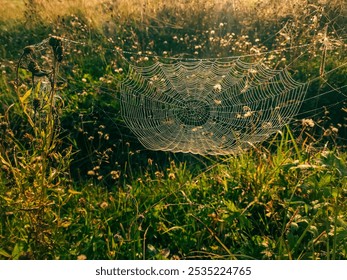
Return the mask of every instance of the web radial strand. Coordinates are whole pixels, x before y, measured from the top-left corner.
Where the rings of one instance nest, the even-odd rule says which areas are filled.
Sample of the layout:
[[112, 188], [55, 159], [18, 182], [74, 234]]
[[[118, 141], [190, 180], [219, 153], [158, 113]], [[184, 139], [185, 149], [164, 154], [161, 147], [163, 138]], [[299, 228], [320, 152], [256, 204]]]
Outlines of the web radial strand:
[[148, 67], [140, 67], [131, 65], [127, 76], [121, 84], [121, 112], [125, 123], [147, 149], [186, 153], [220, 155], [234, 153], [252, 144], [266, 140], [269, 136], [280, 129], [292, 119], [298, 112], [307, 90], [307, 84], [294, 81], [286, 69], [280, 70], [273, 70], [260, 63], [247, 63], [237, 59], [227, 61], [199, 61], [179, 62], [168, 64], [158, 62]]

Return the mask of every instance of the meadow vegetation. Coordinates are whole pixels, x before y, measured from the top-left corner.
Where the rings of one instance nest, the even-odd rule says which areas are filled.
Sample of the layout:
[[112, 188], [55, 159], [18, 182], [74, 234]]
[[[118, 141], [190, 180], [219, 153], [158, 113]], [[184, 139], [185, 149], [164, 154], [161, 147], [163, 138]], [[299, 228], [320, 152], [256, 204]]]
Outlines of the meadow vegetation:
[[[304, 0], [279, 1], [269, 0], [164, 1], [144, 0], [62, 1], [34, 0], [12, 1], [2, 0], [0, 24], [0, 259], [347, 259], [347, 106], [346, 102], [347, 90], [347, 7], [344, 0]], [[148, 151], [143, 148], [125, 125], [120, 115], [119, 82], [126, 75], [127, 61], [146, 65], [160, 56], [165, 62], [174, 56], [193, 59], [249, 55], [243, 59], [261, 60], [270, 67], [287, 67], [295, 79], [302, 82], [311, 80], [306, 99], [298, 116], [286, 127], [264, 143], [259, 143], [242, 152], [230, 156], [216, 157]]]

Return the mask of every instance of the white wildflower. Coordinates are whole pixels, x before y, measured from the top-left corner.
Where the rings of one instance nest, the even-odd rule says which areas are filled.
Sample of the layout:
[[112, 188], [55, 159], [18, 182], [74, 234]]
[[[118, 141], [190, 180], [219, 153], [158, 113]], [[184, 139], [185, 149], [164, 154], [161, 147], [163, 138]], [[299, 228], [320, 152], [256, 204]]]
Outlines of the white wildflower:
[[307, 127], [307, 126], [311, 127], [315, 127], [313, 126], [315, 125], [313, 120], [311, 119], [302, 119], [302, 126]]
[[218, 84], [214, 85], [213, 89], [218, 92], [221, 92], [222, 88], [221, 84], [217, 83]]

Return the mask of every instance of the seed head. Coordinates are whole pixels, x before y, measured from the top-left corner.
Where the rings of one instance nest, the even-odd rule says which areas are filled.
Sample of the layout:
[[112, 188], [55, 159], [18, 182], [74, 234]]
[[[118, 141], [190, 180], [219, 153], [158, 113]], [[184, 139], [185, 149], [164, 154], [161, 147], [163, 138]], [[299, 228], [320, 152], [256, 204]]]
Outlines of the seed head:
[[61, 45], [62, 43], [61, 38], [56, 36], [51, 36], [49, 40], [49, 45], [53, 47], [54, 48], [55, 48]]
[[33, 74], [40, 72], [41, 70], [38, 64], [33, 60], [31, 60], [28, 65], [28, 70]]
[[49, 73], [47, 71], [41, 70], [40, 66], [33, 60], [31, 60], [28, 65], [28, 67], [27, 69], [31, 72], [33, 76], [39, 77], [48, 76]]
[[61, 62], [63, 59], [63, 52], [62, 40], [61, 38], [56, 36], [51, 36], [49, 40], [49, 45], [52, 47], [54, 55], [58, 62]]
[[31, 46], [26, 46], [23, 50], [23, 55], [28, 55], [33, 53], [34, 51], [33, 47]]

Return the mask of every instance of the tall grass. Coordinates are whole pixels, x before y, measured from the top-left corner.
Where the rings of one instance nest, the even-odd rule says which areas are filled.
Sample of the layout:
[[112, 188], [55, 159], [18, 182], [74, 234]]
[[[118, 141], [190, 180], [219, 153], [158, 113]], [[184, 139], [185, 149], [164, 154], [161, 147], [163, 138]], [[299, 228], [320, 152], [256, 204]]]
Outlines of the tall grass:
[[[326, 150], [308, 154], [303, 147], [299, 147], [288, 130], [275, 136], [268, 149], [258, 147], [238, 155], [219, 159], [205, 170], [192, 174], [187, 164], [173, 161], [166, 170], [151, 161], [146, 172], [138, 177], [123, 181], [117, 188], [107, 190], [90, 181], [72, 186], [68, 183], [62, 169], [54, 168], [46, 161], [46, 174], [42, 174], [44, 165], [36, 169], [34, 163], [37, 155], [26, 150], [26, 157], [17, 157], [13, 163], [4, 162], [9, 169], [19, 169], [13, 176], [19, 183], [8, 190], [5, 183], [1, 185], [1, 202], [2, 214], [0, 255], [4, 258], [67, 259], [252, 259], [346, 259], [346, 208], [347, 176], [346, 155]], [[28, 174], [33, 168], [35, 173], [30, 181]], [[68, 165], [62, 158], [58, 158], [63, 167]], [[269, 152], [274, 147], [277, 153]], [[43, 136], [36, 136], [35, 142]]]

